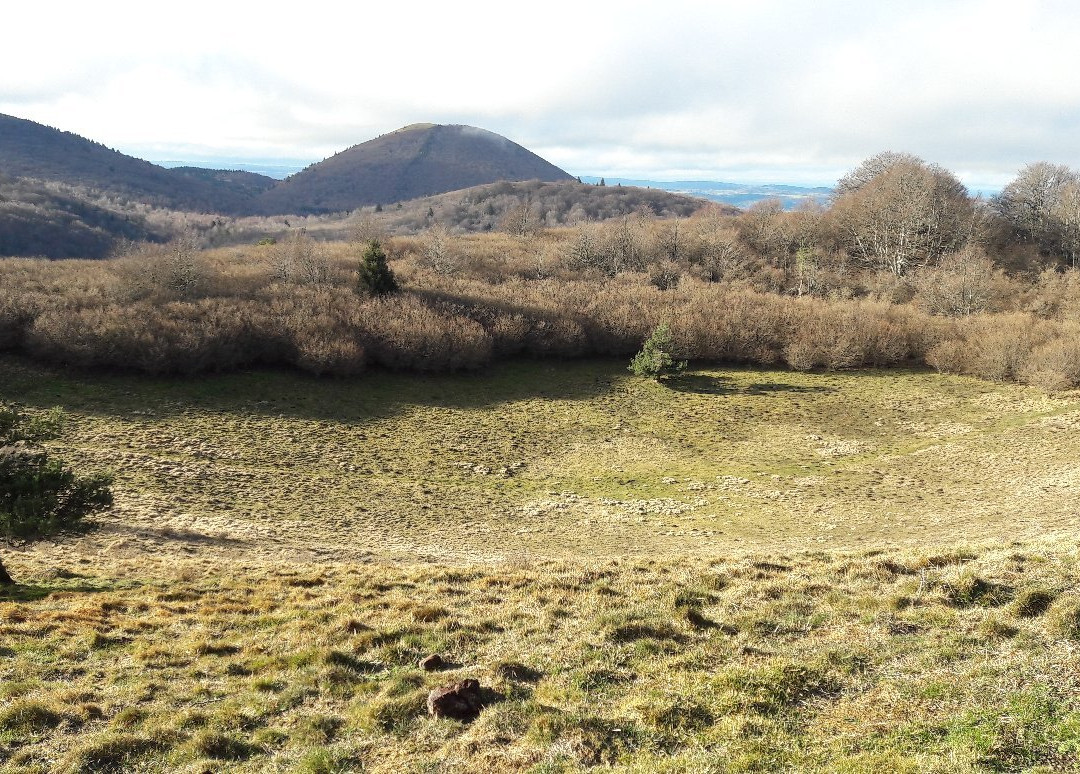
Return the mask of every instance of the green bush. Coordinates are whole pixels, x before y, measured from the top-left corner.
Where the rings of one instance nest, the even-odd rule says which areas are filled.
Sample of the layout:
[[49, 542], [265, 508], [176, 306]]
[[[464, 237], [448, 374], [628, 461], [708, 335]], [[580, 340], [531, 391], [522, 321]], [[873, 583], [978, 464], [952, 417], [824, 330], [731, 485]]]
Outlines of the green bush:
[[0, 534], [9, 537], [33, 537], [72, 527], [88, 513], [107, 507], [112, 503], [109, 476], [102, 474], [78, 476], [69, 468], [43, 450], [22, 445], [0, 447]]
[[376, 240], [371, 240], [367, 244], [361, 258], [358, 281], [358, 288], [360, 292], [372, 295], [385, 295], [398, 290], [398, 284], [387, 263], [387, 256], [380, 243]]
[[[112, 503], [111, 477], [105, 474], [79, 475], [38, 445], [40, 441], [57, 436], [62, 428], [62, 416], [57, 409], [39, 418], [31, 418], [12, 407], [0, 405], [0, 537], [34, 537], [74, 527], [86, 514], [109, 507]], [[0, 585], [13, 582], [0, 561]]]
[[676, 362], [670, 353], [673, 343], [673, 338], [669, 327], [665, 324], [660, 324], [644, 343], [641, 350], [634, 356], [630, 364], [629, 368], [635, 375], [655, 379], [659, 379], [664, 376], [681, 371], [687, 366], [686, 361]]

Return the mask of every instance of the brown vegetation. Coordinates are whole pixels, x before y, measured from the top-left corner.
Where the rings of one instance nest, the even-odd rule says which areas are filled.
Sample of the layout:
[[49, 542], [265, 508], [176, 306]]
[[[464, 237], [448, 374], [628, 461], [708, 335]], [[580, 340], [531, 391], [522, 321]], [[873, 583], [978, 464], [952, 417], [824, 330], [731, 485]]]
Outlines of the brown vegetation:
[[[1080, 283], [1061, 227], [1032, 244], [1033, 207], [1067, 220], [1070, 183], [1051, 188], [1014, 185], [992, 208], [970, 201], [952, 174], [904, 154], [879, 154], [841, 181], [839, 197], [830, 209], [811, 206], [787, 213], [776, 202], [763, 202], [740, 214], [717, 207], [678, 209], [670, 195], [567, 183], [502, 183], [414, 203], [394, 212], [360, 212], [336, 221], [303, 220], [301, 228], [280, 232], [290, 221], [253, 221], [246, 226], [187, 217], [180, 237], [166, 245], [134, 245], [122, 258], [98, 264], [10, 261], [0, 264], [0, 346], [59, 363], [184, 373], [283, 363], [316, 373], [354, 374], [371, 365], [421, 371], [472, 369], [507, 356], [630, 356], [657, 325], [670, 325], [677, 359], [777, 365], [808, 369], [927, 364], [940, 370], [1061, 389], [1080, 385], [1075, 339], [1080, 320]], [[384, 300], [356, 292], [361, 251], [372, 238], [383, 243], [404, 292]], [[204, 245], [277, 228], [280, 238], [238, 248], [201, 251]], [[320, 241], [348, 231], [353, 242]]]
[[1059, 388], [1080, 385], [1075, 346], [1080, 287], [1073, 272], [1008, 277], [984, 253], [968, 248], [909, 276], [853, 270], [841, 254], [806, 253], [798, 235], [820, 214], [761, 209], [733, 218], [714, 211], [679, 220], [659, 220], [642, 213], [611, 221], [529, 234], [457, 235], [440, 226], [419, 237], [391, 237], [386, 246], [405, 293], [382, 300], [354, 292], [362, 245], [318, 242], [300, 231], [273, 245], [200, 252], [191, 236], [107, 262], [46, 263], [13, 259], [0, 264], [0, 345], [54, 362], [135, 369], [155, 373], [190, 373], [285, 363], [314, 373], [355, 374], [370, 365], [421, 371], [472, 369], [506, 356], [630, 356], [659, 323], [671, 325], [678, 359], [790, 366], [799, 369], [928, 364], [942, 370]]

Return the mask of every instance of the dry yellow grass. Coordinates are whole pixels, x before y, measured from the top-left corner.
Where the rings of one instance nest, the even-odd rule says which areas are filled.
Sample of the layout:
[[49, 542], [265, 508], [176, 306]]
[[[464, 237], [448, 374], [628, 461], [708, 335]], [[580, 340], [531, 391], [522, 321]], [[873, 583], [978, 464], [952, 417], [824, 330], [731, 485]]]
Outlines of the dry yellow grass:
[[463, 561], [552, 557], [687, 554], [717, 557], [735, 549], [776, 550], [902, 546], [1075, 535], [1080, 517], [1075, 504], [1080, 396], [918, 372], [895, 371], [818, 374], [748, 370], [701, 370], [665, 385], [632, 378], [618, 362], [512, 363], [481, 376], [429, 377], [384, 374], [354, 381], [318, 380], [292, 374], [257, 372], [179, 381], [107, 376], [70, 378], [19, 360], [5, 359], [0, 394], [33, 407], [65, 406], [70, 427], [59, 450], [85, 466], [114, 468], [118, 507], [97, 532], [61, 549], [158, 554], [176, 548], [229, 559], [279, 557], [292, 561], [382, 557]]
[[[35, 410], [61, 404], [70, 422], [58, 451], [71, 462], [114, 469], [118, 506], [89, 533], [4, 550], [5, 565], [26, 584], [0, 604], [0, 763], [4, 770], [575, 771], [600, 765], [627, 771], [1005, 771], [1074, 769], [1080, 759], [1080, 600], [1077, 596], [1077, 396], [916, 372], [820, 374], [734, 370], [697, 371], [667, 386], [630, 378], [623, 363], [510, 363], [481, 376], [423, 377], [380, 374], [353, 381], [326, 381], [279, 373], [246, 373], [184, 381], [64, 374], [8, 357], [0, 362], [0, 396]], [[431, 686], [475, 676], [503, 696], [470, 725], [426, 718], [422, 700]], [[415, 662], [436, 651], [453, 663], [446, 673], [424, 674]]]
[[[92, 569], [36, 568], [19, 601], [0, 603], [0, 641], [5, 642], [0, 712], [0, 753], [4, 770], [371, 771], [575, 771], [603, 764], [627, 771], [1016, 771], [1030, 767], [1071, 768], [1080, 752], [1080, 603], [1075, 549], [1047, 544], [1004, 550], [974, 549], [937, 554], [897, 553], [744, 556], [723, 560], [574, 560], [449, 567], [372, 562], [239, 569], [180, 557], [169, 570], [136, 559], [114, 560], [111, 578]], [[500, 696], [471, 724], [427, 718], [423, 706], [429, 688], [466, 677], [477, 678]], [[443, 673], [424, 673], [416, 661], [437, 651], [451, 663]], [[1046, 598], [1036, 615], [1023, 605], [1036, 589]]]

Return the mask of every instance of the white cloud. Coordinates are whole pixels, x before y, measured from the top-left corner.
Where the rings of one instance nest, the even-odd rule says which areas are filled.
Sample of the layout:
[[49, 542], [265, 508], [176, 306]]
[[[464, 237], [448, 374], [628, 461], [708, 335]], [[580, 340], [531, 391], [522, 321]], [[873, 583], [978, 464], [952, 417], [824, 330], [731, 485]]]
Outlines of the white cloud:
[[317, 159], [378, 134], [417, 121], [474, 124], [506, 135], [574, 173], [663, 177], [732, 177], [827, 182], [871, 153], [887, 148], [910, 151], [960, 172], [971, 182], [1001, 181], [1026, 162], [1042, 159], [1079, 166], [1080, 81], [1074, 77], [1075, 40], [1080, 36], [1080, 8], [1056, 0], [920, 0], [888, 5], [849, 0], [732, 2], [553, 2], [515, 7], [493, 2], [342, 5], [332, 3], [244, 5], [194, 0], [180, 7], [126, 2], [23, 4], [5, 10], [6, 44], [0, 48], [0, 111], [51, 124], [144, 156], [221, 155]]

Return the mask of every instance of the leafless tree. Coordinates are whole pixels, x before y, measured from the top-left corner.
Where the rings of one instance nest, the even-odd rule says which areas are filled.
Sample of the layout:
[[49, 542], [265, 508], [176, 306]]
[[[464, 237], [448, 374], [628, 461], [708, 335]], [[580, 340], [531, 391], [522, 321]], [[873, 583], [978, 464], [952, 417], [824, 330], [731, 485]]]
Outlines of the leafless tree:
[[[869, 266], [889, 271], [900, 277], [915, 267], [935, 262], [946, 254], [960, 249], [972, 235], [974, 208], [965, 188], [954, 175], [942, 168], [903, 154], [879, 154], [846, 178], [858, 179], [859, 183], [847, 182], [841, 187], [844, 192], [835, 199], [829, 217], [844, 248], [854, 257]], [[881, 170], [868, 180], [863, 167]]]
[[858, 167], [839, 179], [835, 187], [835, 197], [839, 198], [858, 191], [870, 183], [882, 174], [898, 164], [923, 164], [922, 160], [918, 157], [911, 154], [891, 151], [884, 151], [866, 159]]
[[422, 256], [423, 262], [427, 267], [440, 274], [453, 274], [459, 267], [459, 260], [453, 249], [450, 231], [446, 226], [436, 223], [426, 230], [423, 237]]
[[1080, 267], [1080, 174], [1065, 165], [1038, 162], [1025, 166], [994, 201], [995, 208], [1007, 222], [1015, 238], [1036, 245], [1042, 254], [1059, 257], [1074, 267]]
[[1061, 247], [1062, 253], [1073, 269], [1080, 269], [1080, 180], [1072, 180], [1062, 190], [1059, 200], [1053, 211], [1054, 217], [1060, 225]]
[[274, 246], [273, 253], [274, 272], [277, 279], [283, 282], [299, 284], [320, 285], [329, 282], [331, 275], [330, 263], [323, 245], [317, 242], [302, 229], [293, 232], [285, 239]]
[[525, 237], [537, 231], [540, 226], [542, 219], [530, 192], [526, 192], [516, 203], [508, 208], [504, 214], [500, 223], [502, 230], [519, 237]]

